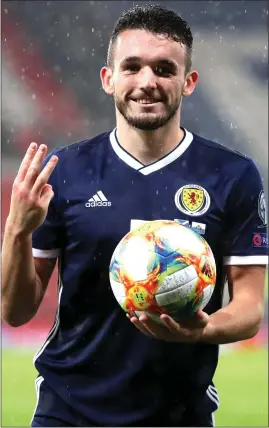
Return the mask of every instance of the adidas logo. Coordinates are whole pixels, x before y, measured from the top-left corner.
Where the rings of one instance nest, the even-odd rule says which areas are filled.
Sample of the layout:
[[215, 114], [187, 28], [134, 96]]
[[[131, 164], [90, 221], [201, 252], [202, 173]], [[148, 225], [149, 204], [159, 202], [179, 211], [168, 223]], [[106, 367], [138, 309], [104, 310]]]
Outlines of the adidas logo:
[[107, 206], [111, 206], [111, 202], [109, 202], [105, 196], [102, 191], [97, 191], [97, 193], [91, 198], [88, 201], [85, 205], [87, 207], [96, 207]]

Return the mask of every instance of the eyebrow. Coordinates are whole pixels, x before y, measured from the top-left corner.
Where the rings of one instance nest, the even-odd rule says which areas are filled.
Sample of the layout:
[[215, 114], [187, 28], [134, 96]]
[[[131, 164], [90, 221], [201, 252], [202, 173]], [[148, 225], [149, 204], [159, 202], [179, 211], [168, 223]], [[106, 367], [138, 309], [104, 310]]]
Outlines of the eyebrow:
[[141, 61], [141, 58], [137, 56], [128, 56], [130, 57], [126, 57], [122, 62], [123, 63], [135, 62], [135, 61], [139, 62], [137, 61]]
[[[173, 61], [169, 60], [165, 58], [157, 59], [155, 62], [162, 65], [166, 65], [172, 68], [176, 69], [178, 68], [177, 64]], [[141, 62], [142, 58], [137, 56], [128, 56], [130, 57], [126, 57], [122, 62], [121, 65], [125, 65], [131, 63], [137, 62]]]

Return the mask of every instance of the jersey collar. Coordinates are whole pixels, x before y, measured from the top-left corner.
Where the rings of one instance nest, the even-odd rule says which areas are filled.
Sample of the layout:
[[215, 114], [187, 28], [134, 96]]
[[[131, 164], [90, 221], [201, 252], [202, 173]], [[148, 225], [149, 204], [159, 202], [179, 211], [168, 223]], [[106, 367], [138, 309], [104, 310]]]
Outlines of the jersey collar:
[[179, 143], [175, 149], [159, 160], [145, 166], [137, 160], [126, 151], [123, 148], [119, 143], [117, 137], [117, 129], [115, 128], [110, 134], [110, 141], [113, 149], [119, 158], [128, 165], [132, 168], [138, 171], [144, 175], [148, 175], [154, 172], [163, 168], [171, 163], [178, 158], [184, 153], [191, 143], [193, 139], [193, 134], [189, 132], [184, 128], [183, 129], [185, 134], [182, 141]]

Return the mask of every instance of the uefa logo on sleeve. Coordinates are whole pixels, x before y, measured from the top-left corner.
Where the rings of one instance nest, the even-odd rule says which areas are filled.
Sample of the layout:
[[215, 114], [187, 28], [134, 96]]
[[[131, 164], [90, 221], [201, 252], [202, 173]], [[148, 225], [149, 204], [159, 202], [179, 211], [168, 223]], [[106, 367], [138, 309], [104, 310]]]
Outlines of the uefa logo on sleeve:
[[253, 243], [253, 247], [258, 248], [268, 248], [268, 238], [267, 233], [253, 233], [253, 240], [252, 238]]

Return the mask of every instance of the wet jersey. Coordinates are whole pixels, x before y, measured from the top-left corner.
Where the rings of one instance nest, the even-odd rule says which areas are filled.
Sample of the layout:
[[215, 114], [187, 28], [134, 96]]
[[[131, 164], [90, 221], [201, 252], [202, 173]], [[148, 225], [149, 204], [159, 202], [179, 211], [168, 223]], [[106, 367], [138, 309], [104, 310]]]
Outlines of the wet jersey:
[[169, 343], [145, 336], [132, 325], [114, 297], [109, 281], [109, 264], [114, 249], [123, 236], [140, 220], [175, 219], [204, 236], [214, 253], [217, 269], [217, 282], [212, 298], [204, 310], [210, 314], [221, 307], [226, 265], [267, 264], [266, 210], [261, 177], [254, 163], [250, 158], [184, 130], [184, 138], [172, 152], [146, 167], [124, 150], [117, 138], [117, 129], [57, 150], [48, 155], [57, 154], [59, 161], [49, 180], [55, 192], [45, 221], [33, 235], [33, 256], [59, 259], [59, 300], [55, 323], [45, 343], [35, 358], [36, 369], [49, 385], [68, 403], [79, 411], [84, 418], [97, 426], [126, 425], [141, 421], [147, 417], [166, 413], [167, 423], [175, 417], [180, 406], [195, 409], [204, 405], [206, 399], [214, 412], [218, 404], [218, 396], [212, 382], [218, 359], [218, 346], [204, 343], [190, 344]]

